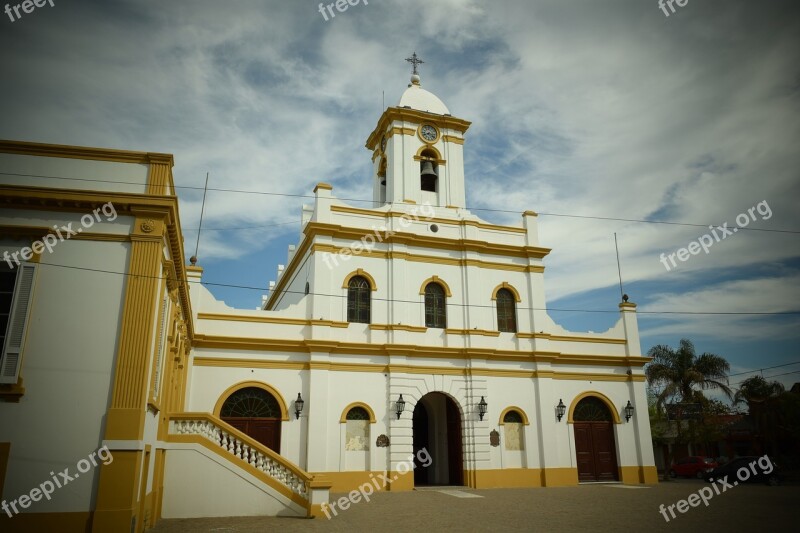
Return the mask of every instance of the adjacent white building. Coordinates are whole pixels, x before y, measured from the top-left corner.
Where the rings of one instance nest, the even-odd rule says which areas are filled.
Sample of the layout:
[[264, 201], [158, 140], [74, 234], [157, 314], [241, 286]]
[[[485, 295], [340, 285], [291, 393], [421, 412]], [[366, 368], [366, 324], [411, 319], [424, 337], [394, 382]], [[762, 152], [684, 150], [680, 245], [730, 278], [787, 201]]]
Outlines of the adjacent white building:
[[[320, 516], [329, 492], [347, 492], [385, 472], [392, 481], [386, 490], [409, 490], [422, 485], [462, 485], [474, 488], [560, 486], [596, 481], [656, 483], [640, 344], [634, 303], [621, 302], [619, 322], [604, 334], [567, 332], [548, 316], [544, 290], [546, 248], [539, 242], [536, 212], [525, 211], [518, 225], [495, 225], [467, 210], [463, 160], [469, 122], [456, 116], [414, 76], [396, 107], [387, 108], [365, 143], [373, 160], [372, 208], [355, 207], [337, 199], [330, 184], [317, 184], [313, 205], [302, 208], [303, 229], [261, 310], [233, 310], [202, 286], [203, 268], [185, 263], [170, 155], [0, 142], [0, 251], [18, 252], [71, 221], [76, 229], [84, 215], [111, 204], [116, 217], [95, 216], [94, 226], [16, 265], [0, 263], [0, 316], [11, 315], [0, 362], [0, 487], [4, 501], [17, 501], [48, 478], [50, 470], [68, 468], [103, 446], [114, 458], [53, 495], [0, 518], [4, 530], [57, 523], [103, 531], [144, 530], [159, 518], [272, 514]], [[418, 467], [407, 473], [412, 456]]]

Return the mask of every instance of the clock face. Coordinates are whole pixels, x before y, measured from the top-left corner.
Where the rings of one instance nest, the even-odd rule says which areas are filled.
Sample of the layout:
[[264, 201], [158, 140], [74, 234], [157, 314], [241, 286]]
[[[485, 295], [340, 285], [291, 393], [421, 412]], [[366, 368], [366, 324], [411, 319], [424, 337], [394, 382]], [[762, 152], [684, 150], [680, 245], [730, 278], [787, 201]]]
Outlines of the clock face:
[[438, 132], [434, 126], [426, 124], [420, 128], [420, 135], [425, 141], [432, 142], [436, 140], [438, 136]]

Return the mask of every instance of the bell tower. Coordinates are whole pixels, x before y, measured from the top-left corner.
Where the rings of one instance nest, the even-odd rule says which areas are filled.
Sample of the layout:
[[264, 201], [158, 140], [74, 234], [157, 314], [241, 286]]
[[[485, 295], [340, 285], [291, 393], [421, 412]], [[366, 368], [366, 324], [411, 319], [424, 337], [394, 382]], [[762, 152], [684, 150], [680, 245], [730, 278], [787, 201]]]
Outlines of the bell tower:
[[463, 158], [464, 135], [471, 123], [467, 121], [453, 117], [443, 102], [432, 93], [422, 88], [418, 68], [422, 62], [415, 53], [406, 60], [413, 65], [411, 81], [396, 106], [387, 108], [381, 116], [376, 127], [367, 139], [366, 148], [372, 151], [373, 169], [373, 199], [375, 207], [395, 203], [424, 204], [443, 207], [462, 208], [466, 206]]

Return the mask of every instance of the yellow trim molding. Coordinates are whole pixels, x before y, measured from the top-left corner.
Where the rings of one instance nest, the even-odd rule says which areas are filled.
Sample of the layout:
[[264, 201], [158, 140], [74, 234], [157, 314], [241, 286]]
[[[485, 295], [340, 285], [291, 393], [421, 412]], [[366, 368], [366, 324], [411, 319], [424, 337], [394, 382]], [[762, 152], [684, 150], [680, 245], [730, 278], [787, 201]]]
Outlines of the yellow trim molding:
[[16, 141], [0, 140], [0, 153], [49, 157], [67, 158], [124, 163], [135, 163], [146, 164], [154, 162], [168, 163], [172, 167], [173, 155], [164, 153], [144, 152], [88, 147]]
[[469, 486], [473, 488], [483, 489], [494, 488], [535, 488], [542, 487], [542, 470], [533, 468], [510, 468], [508, 469], [493, 469], [469, 471], [465, 471], [464, 479], [466, 484], [469, 480]]
[[[433, 218], [426, 218], [426, 221], [457, 226], [470, 226], [488, 230], [499, 231], [523, 234], [527, 234], [527, 229], [522, 227], [499, 225], [483, 222], [471, 220], [453, 219], [435, 217]], [[357, 208], [346, 206], [333, 205], [329, 208], [333, 212], [360, 215], [386, 219], [389, 218], [399, 218], [407, 213], [397, 211], [388, 211], [377, 209], [371, 209]], [[457, 206], [447, 206], [448, 208], [459, 209]]]
[[[272, 351], [285, 352], [308, 353], [315, 351], [322, 351], [334, 354], [377, 356], [402, 355], [412, 357], [447, 359], [468, 359], [472, 358], [503, 361], [526, 362], [545, 362], [553, 364], [622, 367], [643, 367], [651, 358], [607, 355], [564, 354], [560, 352], [548, 351], [504, 350], [489, 348], [479, 348], [467, 347], [461, 348], [412, 344], [388, 343], [384, 344], [331, 341], [305, 340], [265, 338], [251, 338], [228, 336], [197, 334], [194, 339], [194, 347], [228, 350]], [[614, 381], [645, 380], [643, 375], [612, 374], [608, 373], [602, 374], [594, 373], [580, 375], [612, 377]], [[538, 371], [539, 375], [546, 376], [546, 371]]]
[[333, 187], [329, 184], [327, 183], [321, 182], [317, 184], [313, 190], [314, 194], [315, 193], [319, 190], [327, 190], [332, 191]]
[[[257, 381], [245, 381], [232, 386], [225, 390], [221, 395], [217, 401], [214, 408], [213, 413], [216, 418], [220, 418], [221, 409], [226, 400], [234, 393], [242, 389], [252, 387], [261, 389], [272, 395], [278, 403], [281, 411], [281, 421], [289, 421], [288, 411], [285, 400], [278, 390], [271, 386], [263, 382]], [[194, 362], [197, 366], [197, 361]]]
[[[428, 365], [348, 363], [327, 362], [323, 363], [268, 361], [260, 359], [246, 359], [211, 357], [196, 357], [193, 364], [198, 367], [240, 368], [301, 371], [310, 369], [337, 372], [398, 373], [439, 375], [478, 376], [513, 378], [544, 378], [564, 380], [586, 381], [645, 382], [644, 375], [639, 379], [632, 379], [631, 376], [594, 373], [566, 373], [550, 371], [491, 369], [479, 369], [464, 367], [445, 367]], [[428, 358], [431, 356], [423, 350], [419, 353], [406, 353], [407, 356]]]
[[502, 411], [499, 417], [498, 425], [504, 425], [504, 418], [507, 413], [511, 411], [517, 411], [521, 415], [524, 425], [529, 425], [529, 420], [524, 410], [516, 406], [509, 406]]
[[517, 290], [513, 286], [506, 282], [504, 282], [499, 285], [495, 287], [492, 293], [492, 300], [497, 300], [497, 293], [502, 289], [506, 289], [510, 291], [513, 295], [517, 303], [521, 302], [521, 298]]
[[446, 328], [445, 331], [447, 334], [470, 335], [478, 335], [494, 337], [499, 337], [500, 333], [499, 331], [495, 331], [479, 329], [462, 329]]
[[[459, 259], [410, 253], [397, 251], [365, 250], [358, 254], [363, 257], [402, 260], [431, 264], [440, 264], [458, 266], [473, 266], [486, 269], [520, 272], [535, 272], [540, 273], [544, 272], [545, 267], [538, 265], [530, 265], [510, 264], [470, 259]], [[335, 254], [350, 248], [327, 244], [315, 243], [310, 249], [313, 254], [318, 252]]]
[[436, 275], [435, 275], [423, 281], [420, 290], [419, 295], [424, 295], [426, 286], [431, 283], [436, 283], [442, 286], [445, 291], [445, 295], [448, 297], [452, 297], [452, 293], [447, 283]]
[[367, 411], [369, 418], [370, 423], [376, 423], [376, 418], [373, 410], [366, 403], [360, 402], [353, 402], [344, 408], [341, 415], [340, 419], [340, 423], [346, 423], [347, 419], [345, 418], [350, 410], [356, 407], [360, 407]]
[[25, 388], [23, 384], [23, 377], [20, 375], [16, 384], [4, 384], [0, 385], [0, 401], [15, 403], [19, 402], [21, 398], [25, 393]]
[[419, 326], [415, 326], [399, 324], [395, 325], [389, 324], [369, 324], [369, 330], [401, 331], [417, 332], [422, 333], [427, 331], [428, 327]]
[[307, 326], [311, 325], [318, 326], [324, 326], [338, 328], [345, 328], [349, 327], [349, 323], [329, 320], [319, 320], [315, 319], [311, 320], [271, 316], [245, 315], [241, 315], [221, 313], [201, 313], [198, 313], [198, 320], [215, 320], [237, 322], [245, 322], [268, 323], [291, 325]]
[[[398, 122], [410, 122], [416, 124], [429, 123], [437, 127], [440, 131], [449, 129], [457, 131], [464, 134], [472, 123], [452, 116], [436, 115], [421, 111], [415, 110], [409, 108], [389, 107], [384, 112], [380, 118], [377, 125], [366, 141], [365, 147], [370, 150], [374, 150], [377, 144], [379, 144], [383, 133], [387, 131], [391, 123]], [[415, 129], [393, 126], [390, 135], [394, 134], [396, 129], [405, 134], [413, 135], [417, 132]], [[410, 129], [410, 134], [405, 131]]]
[[450, 142], [456, 144], [463, 145], [465, 141], [464, 138], [459, 137], [452, 135], [443, 135], [442, 138], [443, 142]]
[[348, 289], [351, 279], [358, 276], [362, 277], [366, 279], [372, 291], [377, 291], [377, 285], [374, 279], [370, 274], [360, 268], [352, 272], [345, 277], [342, 287], [344, 289]]
[[[385, 473], [382, 471], [345, 471], [341, 472], [322, 472], [308, 473], [316, 479], [320, 478], [325, 479], [330, 486], [330, 493], [346, 493], [356, 489], [360, 486], [366, 483], [371, 483], [373, 479], [377, 479], [380, 485], [381, 484], [379, 475]], [[382, 488], [387, 491], [388, 487]]]
[[586, 391], [575, 397], [572, 401], [569, 409], [567, 422], [571, 424], [575, 422], [573, 417], [575, 408], [580, 401], [588, 397], [595, 397], [601, 400], [608, 408], [615, 424], [621, 424], [619, 413], [613, 403], [608, 397], [601, 393], [596, 391]]

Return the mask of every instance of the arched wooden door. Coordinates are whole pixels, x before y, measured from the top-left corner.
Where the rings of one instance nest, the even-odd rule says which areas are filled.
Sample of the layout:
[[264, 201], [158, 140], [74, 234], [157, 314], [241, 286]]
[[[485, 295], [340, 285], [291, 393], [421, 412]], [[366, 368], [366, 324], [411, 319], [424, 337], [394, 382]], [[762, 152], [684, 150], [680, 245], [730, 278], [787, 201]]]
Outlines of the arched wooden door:
[[247, 387], [239, 390], [231, 394], [224, 403], [220, 412], [220, 418], [227, 423], [280, 454], [281, 417], [282, 413], [278, 402], [270, 393], [263, 389], [255, 387]]
[[575, 407], [573, 417], [578, 473], [578, 482], [605, 481], [618, 481], [618, 473], [612, 415], [605, 403], [597, 397], [590, 396], [581, 400]]

